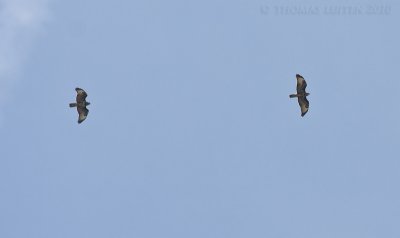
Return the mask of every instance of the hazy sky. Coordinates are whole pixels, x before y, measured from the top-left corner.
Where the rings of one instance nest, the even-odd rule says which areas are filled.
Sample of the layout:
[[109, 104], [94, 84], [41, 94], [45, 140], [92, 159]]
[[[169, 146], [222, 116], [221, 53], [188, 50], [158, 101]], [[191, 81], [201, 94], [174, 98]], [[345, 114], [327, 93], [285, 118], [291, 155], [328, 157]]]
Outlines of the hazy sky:
[[[399, 46], [400, 3], [394, 0], [340, 1], [317, 1], [209, 0], [194, 1], [180, 0], [115, 0], [0, 0], [0, 237], [5, 238], [223, 238], [355, 238], [400, 238], [400, 165]], [[298, 103], [287, 96], [295, 92], [297, 72], [308, 81], [310, 111], [301, 119]], [[77, 124], [77, 111], [67, 106], [75, 100], [77, 85], [88, 91], [89, 117], [81, 124]]]

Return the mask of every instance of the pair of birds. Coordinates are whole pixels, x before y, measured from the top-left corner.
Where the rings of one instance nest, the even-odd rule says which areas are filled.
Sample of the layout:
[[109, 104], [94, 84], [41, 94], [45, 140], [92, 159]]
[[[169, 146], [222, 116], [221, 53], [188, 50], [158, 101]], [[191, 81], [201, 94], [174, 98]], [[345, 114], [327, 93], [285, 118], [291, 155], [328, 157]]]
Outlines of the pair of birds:
[[[298, 93], [289, 95], [290, 98], [294, 98], [296, 97], [298, 98], [298, 102], [300, 106], [301, 111], [301, 115], [302, 117], [308, 112], [309, 106], [309, 102], [306, 97], [310, 94], [305, 91], [305, 90], [307, 86], [306, 82], [302, 76], [298, 74], [296, 74], [297, 84], [297, 92]], [[78, 123], [82, 123], [87, 117], [89, 111], [86, 106], [90, 105], [90, 103], [86, 101], [87, 94], [84, 90], [80, 88], [76, 88], [77, 95], [76, 98], [76, 103], [70, 103], [69, 106], [72, 107], [77, 107], [77, 110], [79, 115], [78, 119]]]

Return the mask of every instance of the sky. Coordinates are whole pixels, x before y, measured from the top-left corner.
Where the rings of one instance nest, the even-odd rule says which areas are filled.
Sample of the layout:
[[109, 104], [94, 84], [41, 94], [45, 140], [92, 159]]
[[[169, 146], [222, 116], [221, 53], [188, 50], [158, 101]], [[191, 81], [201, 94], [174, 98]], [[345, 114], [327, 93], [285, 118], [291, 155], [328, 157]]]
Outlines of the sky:
[[[400, 160], [400, 109], [398, 105], [400, 37], [398, 26], [400, 19], [399, 2], [393, 0], [337, 1], [209, 0], [195, 1], [67, 0], [0, 0], [0, 238], [109, 238], [219, 238], [223, 237], [325, 238], [394, 238], [400, 236]], [[301, 118], [298, 102], [287, 96], [295, 92], [297, 73], [307, 79], [310, 105], [309, 112]], [[75, 86], [85, 89], [90, 103], [88, 118], [79, 125], [77, 111], [67, 106], [76, 99]]]

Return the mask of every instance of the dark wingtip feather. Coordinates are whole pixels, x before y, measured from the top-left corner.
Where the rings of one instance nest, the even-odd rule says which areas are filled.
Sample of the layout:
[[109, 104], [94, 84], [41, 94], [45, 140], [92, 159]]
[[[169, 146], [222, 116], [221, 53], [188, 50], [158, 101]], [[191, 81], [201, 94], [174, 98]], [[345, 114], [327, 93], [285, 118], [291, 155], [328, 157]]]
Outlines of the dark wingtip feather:
[[296, 77], [300, 77], [303, 78], [300, 74], [296, 74]]

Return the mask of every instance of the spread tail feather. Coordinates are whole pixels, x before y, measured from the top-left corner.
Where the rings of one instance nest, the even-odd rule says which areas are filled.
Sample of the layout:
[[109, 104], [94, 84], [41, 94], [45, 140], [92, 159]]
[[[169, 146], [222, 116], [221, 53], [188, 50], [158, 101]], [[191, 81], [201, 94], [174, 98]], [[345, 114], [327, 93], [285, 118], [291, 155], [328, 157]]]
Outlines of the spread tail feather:
[[70, 103], [69, 106], [72, 107], [76, 107], [77, 105], [77, 103]]
[[298, 96], [296, 94], [292, 94], [288, 96], [291, 98], [294, 98]]

